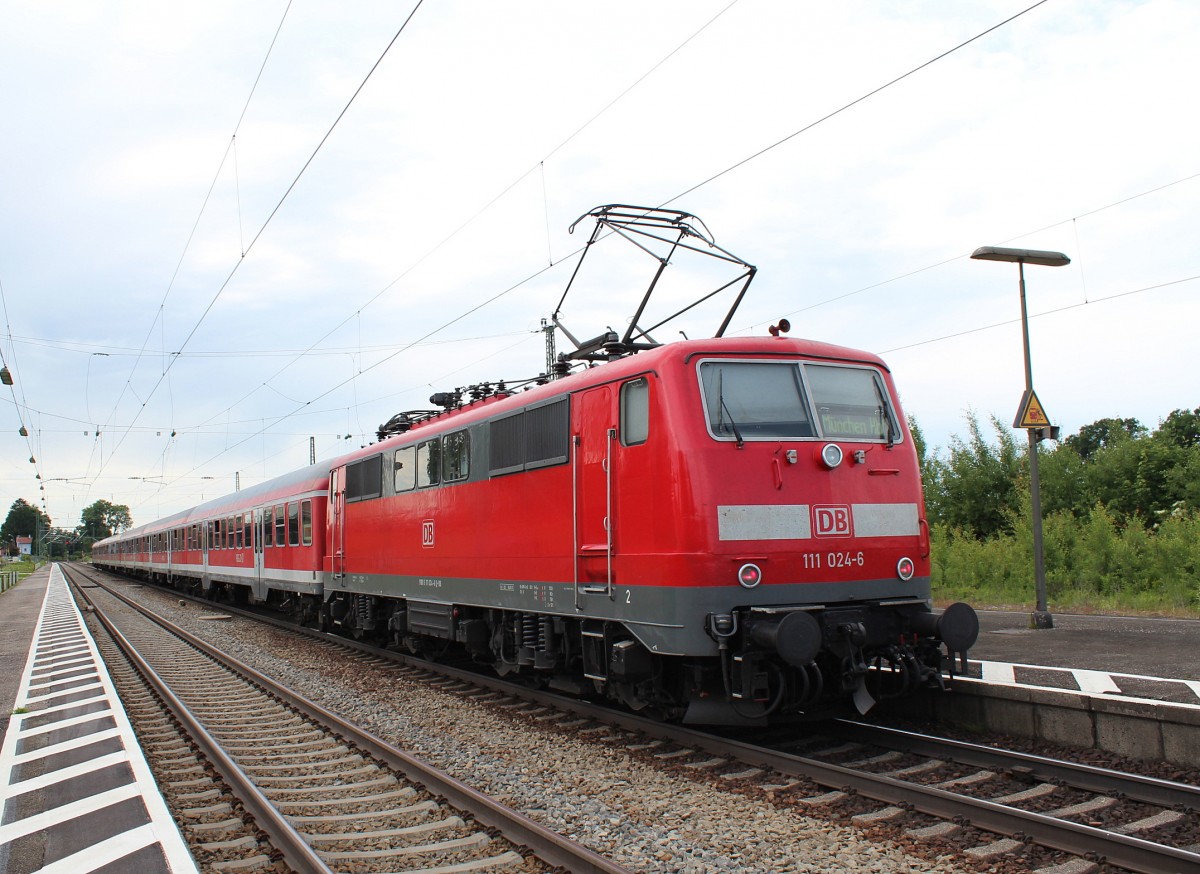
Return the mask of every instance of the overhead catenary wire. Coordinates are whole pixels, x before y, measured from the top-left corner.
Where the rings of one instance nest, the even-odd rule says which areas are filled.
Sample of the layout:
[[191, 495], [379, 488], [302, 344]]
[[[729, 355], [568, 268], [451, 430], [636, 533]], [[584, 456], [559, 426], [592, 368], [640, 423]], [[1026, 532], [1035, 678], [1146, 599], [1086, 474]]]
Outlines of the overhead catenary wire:
[[341, 321], [332, 327], [289, 362], [278, 369], [258, 386], [232, 403], [229, 407], [234, 408], [252, 398], [259, 388], [266, 386], [316, 349], [322, 343], [372, 305], [469, 227], [532, 174], [541, 170], [543, 187], [544, 207], [547, 211], [547, 232], [548, 266], [552, 267], [580, 253], [581, 247], [555, 261], [550, 251], [548, 205], [545, 195], [544, 163], [566, 146], [719, 19], [740, 0], [732, 0], [659, 60], [650, 67], [536, 162], [496, 193], [473, 213]]
[[[177, 351], [182, 352], [188, 345], [228, 286], [251, 251], [273, 219], [364, 88], [409, 24], [424, 0], [417, 0], [417, 2], [318, 143], [245, 248], [243, 253], [229, 272], [180, 344]], [[171, 359], [135, 415], [135, 423], [148, 402], [154, 394], [178, 359], [176, 354]], [[116, 454], [129, 432], [125, 431], [121, 435], [110, 454], [110, 458]]]
[[[1000, 242], [1008, 243], [1030, 237], [1069, 223], [1077, 227], [1077, 221], [1164, 191], [1177, 185], [1191, 181], [1200, 180], [1200, 171], [1116, 200], [1104, 205], [1090, 209], [1077, 215], [1010, 236]], [[969, 257], [969, 253], [960, 253], [912, 270], [859, 288], [817, 301], [803, 307], [784, 313], [782, 317], [789, 317], [857, 295], [952, 263]], [[1078, 242], [1078, 233], [1076, 229], [1076, 239]]]
[[[3, 348], [0, 348], [0, 366], [10, 373], [12, 384], [7, 386], [18, 414], [19, 430], [29, 453], [29, 458], [34, 467], [35, 477], [39, 484], [39, 490], [43, 513], [46, 509], [46, 499], [41, 464], [39, 460], [40, 448], [36, 442], [37, 430], [30, 419], [27, 423], [27, 414], [30, 409], [25, 391], [24, 380], [20, 379], [20, 369], [18, 365], [16, 350], [12, 342], [12, 331], [7, 302], [7, 297], [2, 280], [0, 280], [0, 304], [3, 308], [5, 323], [5, 328], [9, 343], [9, 354], [12, 361], [12, 372], [8, 370], [9, 360], [3, 356]], [[17, 400], [18, 387], [20, 392], [20, 401]]]
[[[165, 307], [177, 280], [186, 256], [190, 250], [200, 224], [229, 156], [236, 142], [236, 136], [248, 110], [292, 5], [293, 0], [289, 0], [276, 28], [239, 116], [197, 214], [158, 307], [155, 318], [149, 326], [124, 387], [114, 403], [112, 411], [104, 421], [106, 428], [118, 409], [126, 391], [131, 388], [133, 377], [153, 335], [155, 326], [164, 319]], [[239, 206], [239, 237], [241, 219]]]
[[[1012, 22], [1049, 1], [1039, 0], [1019, 12], [989, 27], [841, 107], [802, 127], [780, 140], [754, 153], [722, 171], [687, 189], [664, 203], [668, 204], [708, 184], [793, 139], [797, 136], [838, 115]], [[343, 325], [376, 300], [405, 276], [489, 208], [523, 179], [543, 165], [544, 157], [502, 191], [410, 267], [344, 320]], [[601, 115], [613, 104], [688, 43], [733, 5], [732, 2], [646, 73], [547, 155], [552, 155]], [[425, 340], [481, 308], [493, 303], [580, 251], [582, 247], [523, 279], [421, 338]], [[345, 385], [347, 381], [342, 381], [294, 410], [275, 418], [267, 428], [273, 427], [313, 402], [321, 399]], [[367, 371], [380, 366], [408, 349], [408, 345], [372, 365]], [[203, 463], [208, 464], [229, 450], [238, 447], [239, 441]], [[322, 337], [317, 343], [331, 335], [340, 325]], [[254, 393], [242, 397], [241, 403]], [[287, 369], [287, 365], [274, 375]]]
[[[309, 402], [303, 401], [303, 398], [296, 398], [292, 401], [297, 404], [303, 404], [307, 405]], [[307, 415], [311, 411], [311, 407], [307, 407], [301, 412], [295, 415]], [[268, 386], [268, 390], [279, 392], [279, 389], [272, 386]], [[356, 314], [363, 312], [360, 308], [359, 310], [356, 310]], [[553, 257], [551, 256], [549, 260], [553, 263]], [[314, 352], [310, 354], [322, 354], [319, 352]], [[856, 293], [855, 291], [850, 293]], [[337, 386], [336, 388], [332, 390], [336, 390]], [[261, 422], [258, 424], [262, 424]]]
[[[1100, 303], [1107, 302], [1200, 280], [1200, 274], [1107, 295], [1046, 310], [1028, 315], [1030, 320], [1061, 313]], [[923, 340], [883, 350], [880, 354], [888, 354], [961, 337], [1019, 323], [1019, 317]]]

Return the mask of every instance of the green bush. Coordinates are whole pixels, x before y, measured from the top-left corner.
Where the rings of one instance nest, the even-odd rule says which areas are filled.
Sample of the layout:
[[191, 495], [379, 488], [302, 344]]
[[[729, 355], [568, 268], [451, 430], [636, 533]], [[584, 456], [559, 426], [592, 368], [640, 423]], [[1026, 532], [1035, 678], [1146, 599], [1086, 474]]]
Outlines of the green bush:
[[[1052, 612], [1139, 612], [1200, 616], [1200, 514], [1179, 512], [1150, 529], [1137, 520], [1123, 525], [1100, 504], [1081, 520], [1068, 511], [1053, 512], [1043, 522], [1043, 551], [1046, 570], [1048, 605]], [[980, 607], [1032, 608], [1035, 602], [1031, 519], [1027, 499], [1013, 516], [1012, 532], [980, 540], [971, 534], [939, 524], [932, 526], [932, 586], [938, 601], [963, 600]]]

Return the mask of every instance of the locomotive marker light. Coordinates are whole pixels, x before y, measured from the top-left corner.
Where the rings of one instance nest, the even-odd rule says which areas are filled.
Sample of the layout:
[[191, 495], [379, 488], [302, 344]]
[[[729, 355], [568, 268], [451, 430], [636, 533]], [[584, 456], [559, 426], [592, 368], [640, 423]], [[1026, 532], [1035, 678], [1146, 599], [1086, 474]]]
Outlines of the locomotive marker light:
[[[1014, 427], [1024, 427], [1028, 434], [1036, 597], [1036, 609], [1030, 616], [1030, 628], [1047, 629], [1053, 627], [1052, 615], [1048, 612], [1043, 547], [1040, 490], [1038, 467], [1038, 442], [1048, 428], [1053, 436], [1055, 429], [1050, 429], [1033, 389], [1025, 283], [1023, 267], [1026, 263], [1042, 266], [1058, 267], [1070, 264], [1070, 259], [1061, 252], [984, 246], [977, 249], [971, 255], [971, 259], [1011, 262], [1018, 263], [1025, 378], [1025, 391]], [[1031, 424], [1030, 408], [1036, 403], [1037, 409], [1036, 424]]]
[[748, 563], [741, 566], [738, 572], [738, 580], [741, 585], [746, 588], [754, 588], [761, 582], [762, 576], [761, 570], [756, 564]]

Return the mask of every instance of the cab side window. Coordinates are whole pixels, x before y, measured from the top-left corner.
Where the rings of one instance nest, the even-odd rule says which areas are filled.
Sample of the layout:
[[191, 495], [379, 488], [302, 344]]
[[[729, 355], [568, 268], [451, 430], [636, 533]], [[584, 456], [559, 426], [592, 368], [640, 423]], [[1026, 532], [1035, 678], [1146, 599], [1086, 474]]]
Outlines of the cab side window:
[[626, 446], [642, 444], [647, 441], [649, 434], [649, 384], [647, 378], [643, 377], [622, 384], [620, 395], [620, 409], [621, 443]]

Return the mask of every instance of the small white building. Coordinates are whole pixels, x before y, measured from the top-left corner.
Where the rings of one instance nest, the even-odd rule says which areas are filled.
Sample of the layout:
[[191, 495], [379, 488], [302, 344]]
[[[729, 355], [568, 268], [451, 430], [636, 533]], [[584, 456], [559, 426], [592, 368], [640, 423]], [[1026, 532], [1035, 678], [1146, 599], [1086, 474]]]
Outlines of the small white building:
[[16, 542], [19, 554], [24, 556], [28, 556], [32, 554], [32, 536], [22, 536], [18, 535], [16, 538]]

